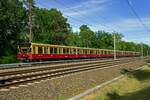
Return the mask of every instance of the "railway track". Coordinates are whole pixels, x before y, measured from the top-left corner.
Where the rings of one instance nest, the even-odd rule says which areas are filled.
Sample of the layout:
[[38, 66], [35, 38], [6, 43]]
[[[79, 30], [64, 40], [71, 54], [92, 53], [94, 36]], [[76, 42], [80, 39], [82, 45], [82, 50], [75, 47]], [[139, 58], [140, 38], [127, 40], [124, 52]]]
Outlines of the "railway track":
[[[11, 69], [18, 68], [33, 67], [40, 66], [38, 65], [43, 66], [52, 64], [56, 64], [69, 63], [74, 62], [74, 63], [78, 62], [76, 63], [87, 61], [94, 61], [98, 60], [96, 61], [102, 60], [106, 61], [104, 60], [108, 61], [106, 60], [113, 60], [113, 58], [93, 58], [91, 59], [79, 59], [65, 60], [50, 61], [38, 62], [34, 62], [24, 63], [20, 63], [6, 64], [0, 64], [0, 70]], [[133, 59], [136, 58], [140, 58], [138, 57], [132, 57]], [[127, 58], [118, 58], [121, 59], [129, 59]]]
[[38, 81], [41, 80], [49, 78], [53, 78], [62, 76], [67, 75], [78, 72], [81, 72], [94, 69], [103, 68], [107, 67], [108, 68], [112, 66], [117, 66], [122, 64], [126, 64], [135, 62], [140, 59], [139, 58], [135, 58], [135, 59], [118, 60], [114, 60], [96, 61], [89, 61], [76, 63], [70, 62], [72, 63], [62, 64], [57, 64], [59, 65], [53, 64], [48, 66], [44, 66], [40, 67], [41, 66], [33, 67], [28, 67], [15, 69], [11, 69], [0, 71], [0, 88], [8, 88], [15, 85], [24, 84], [28, 82]]

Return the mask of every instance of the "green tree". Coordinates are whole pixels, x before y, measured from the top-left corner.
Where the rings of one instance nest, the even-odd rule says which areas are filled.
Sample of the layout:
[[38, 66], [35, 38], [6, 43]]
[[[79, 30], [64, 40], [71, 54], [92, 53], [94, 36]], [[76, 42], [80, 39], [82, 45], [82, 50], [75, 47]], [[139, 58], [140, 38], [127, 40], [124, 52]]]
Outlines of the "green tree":
[[[17, 48], [17, 42], [21, 41], [20, 40], [19, 38], [23, 28], [25, 27], [26, 21], [25, 23], [26, 16], [26, 12], [24, 6], [23, 8], [23, 3], [18, 0], [0, 0], [0, 51], [1, 49], [0, 56], [0, 63], [7, 62], [5, 63], [13, 62], [14, 60], [14, 59], [7, 61], [2, 61], [6, 59], [4, 58], [8, 58], [9, 60], [9, 56], [12, 58], [16, 58], [14, 57], [15, 56], [17, 52], [16, 48], [17, 50], [16, 46]], [[13, 57], [12, 56], [12, 55], [15, 55]], [[5, 59], [2, 59], [3, 58]]]
[[113, 35], [108, 33], [108, 32], [103, 31], [100, 31], [96, 32], [97, 43], [96, 41], [97, 44], [97, 47], [103, 49], [112, 49], [113, 47]]
[[81, 46], [86, 47], [93, 47], [94, 42], [96, 38], [96, 36], [94, 32], [86, 25], [82, 25], [80, 28], [79, 36], [80, 36], [82, 44]]
[[68, 41], [68, 45], [73, 46], [80, 46], [78, 47], [82, 46], [81, 39], [78, 32], [73, 32], [69, 34]]
[[67, 22], [67, 19], [64, 17], [63, 16], [61, 12], [56, 9], [53, 8], [49, 10], [45, 9], [41, 9], [37, 8], [35, 9], [35, 13], [33, 21], [34, 25], [33, 26], [33, 30], [34, 42], [48, 43], [55, 44], [67, 44], [67, 41], [68, 35], [71, 31], [71, 27], [70, 26]]

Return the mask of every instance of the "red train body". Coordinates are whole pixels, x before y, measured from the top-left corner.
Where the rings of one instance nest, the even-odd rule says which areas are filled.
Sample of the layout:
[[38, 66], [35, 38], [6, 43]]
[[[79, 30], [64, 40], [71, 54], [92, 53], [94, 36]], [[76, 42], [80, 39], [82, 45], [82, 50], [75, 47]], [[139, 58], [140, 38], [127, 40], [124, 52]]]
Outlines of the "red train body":
[[[17, 55], [18, 60], [19, 59], [34, 60], [41, 60], [58, 59], [66, 59], [83, 58], [112, 58], [114, 56], [114, 52], [113, 50], [101, 49], [88, 48], [78, 47], [69, 46], [55, 45], [45, 44], [31, 43], [27, 43], [25, 44], [20, 44], [18, 47], [19, 51]], [[140, 56], [140, 54], [139, 52], [127, 51], [118, 51], [117, 49], [116, 53], [117, 57], [135, 57]]]

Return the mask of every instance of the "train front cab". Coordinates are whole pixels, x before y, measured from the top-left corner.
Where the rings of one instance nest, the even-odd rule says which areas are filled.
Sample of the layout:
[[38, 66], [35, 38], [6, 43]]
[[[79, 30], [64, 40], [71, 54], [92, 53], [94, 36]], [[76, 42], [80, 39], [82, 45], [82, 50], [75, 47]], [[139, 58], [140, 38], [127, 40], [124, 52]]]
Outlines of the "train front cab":
[[29, 59], [31, 55], [32, 50], [31, 49], [31, 44], [29, 43], [25, 43], [23, 44], [19, 44], [18, 46], [18, 50], [17, 59], [18, 59], [23, 62], [27, 62]]

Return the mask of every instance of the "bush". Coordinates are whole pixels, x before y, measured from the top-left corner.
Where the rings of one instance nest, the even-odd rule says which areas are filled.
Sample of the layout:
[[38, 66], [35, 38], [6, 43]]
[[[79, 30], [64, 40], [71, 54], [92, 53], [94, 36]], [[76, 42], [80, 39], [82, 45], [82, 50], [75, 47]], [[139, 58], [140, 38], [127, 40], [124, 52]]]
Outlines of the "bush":
[[0, 59], [0, 64], [10, 63], [14, 63], [17, 62], [16, 56], [15, 55], [11, 55], [9, 56], [2, 56]]

